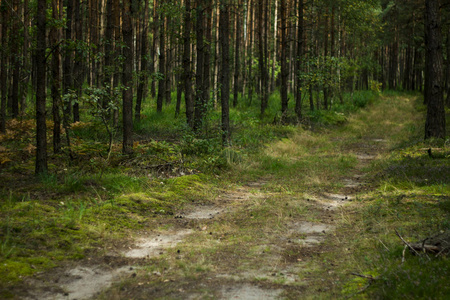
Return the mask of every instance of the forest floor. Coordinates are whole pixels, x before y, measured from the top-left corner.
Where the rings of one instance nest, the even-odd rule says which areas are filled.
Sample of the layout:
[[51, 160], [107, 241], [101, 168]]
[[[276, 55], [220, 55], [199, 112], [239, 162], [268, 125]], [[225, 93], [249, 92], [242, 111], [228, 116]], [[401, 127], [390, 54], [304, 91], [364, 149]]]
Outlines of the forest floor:
[[[35, 274], [9, 290], [17, 298], [32, 299], [287, 299], [361, 297], [373, 286], [386, 284], [389, 272], [383, 273], [379, 264], [388, 269], [387, 256], [397, 267], [401, 259], [414, 260], [413, 256], [402, 252], [404, 244], [394, 231], [406, 239], [416, 241], [448, 230], [449, 204], [449, 178], [443, 179], [448, 171], [447, 148], [441, 146], [433, 148], [444, 157], [438, 162], [443, 176], [438, 178], [440, 191], [430, 190], [412, 182], [424, 180], [433, 181], [429, 174], [407, 175], [410, 186], [402, 187], [391, 165], [398, 160], [413, 157], [426, 164], [430, 160], [424, 145], [414, 140], [415, 126], [421, 127], [423, 112], [416, 110], [413, 96], [386, 96], [368, 108], [350, 116], [345, 124], [338, 127], [312, 131], [300, 129], [290, 137], [267, 145], [259, 161], [237, 162], [230, 174], [216, 176], [229, 176], [212, 193], [204, 192], [209, 198], [198, 202], [194, 201], [174, 210], [173, 214], [147, 219], [139, 230], [129, 230], [126, 236], [99, 246], [100, 250], [79, 260], [67, 262], [49, 270]], [[449, 270], [448, 261], [443, 257], [442, 281]], [[432, 201], [432, 207], [424, 207]]]

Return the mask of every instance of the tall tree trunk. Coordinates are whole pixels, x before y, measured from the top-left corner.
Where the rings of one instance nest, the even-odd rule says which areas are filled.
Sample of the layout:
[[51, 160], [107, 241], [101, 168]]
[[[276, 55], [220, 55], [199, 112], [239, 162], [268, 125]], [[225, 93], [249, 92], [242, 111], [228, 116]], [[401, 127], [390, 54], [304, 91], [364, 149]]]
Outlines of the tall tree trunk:
[[141, 60], [141, 67], [137, 92], [135, 112], [135, 119], [138, 123], [140, 121], [142, 101], [144, 100], [145, 94], [146, 89], [147, 91], [148, 79], [148, 73], [147, 71], [148, 61], [147, 57], [148, 51], [148, 0], [145, 0], [144, 13], [142, 25], [143, 26], [142, 30], [141, 39], [141, 54], [140, 52]]
[[279, 28], [278, 25], [278, 0], [274, 0], [274, 6], [275, 4], [274, 13], [274, 18], [273, 25], [274, 23], [273, 38], [273, 46], [272, 63], [271, 74], [270, 85], [270, 89], [271, 91], [275, 90], [276, 82], [275, 73], [276, 67], [277, 69], [278, 41], [277, 36]]
[[443, 72], [442, 67], [443, 63], [442, 48], [441, 26], [439, 6], [439, 0], [426, 0], [425, 25], [425, 40], [427, 60], [427, 64], [429, 64], [426, 75], [428, 78], [427, 83], [428, 85], [425, 92], [425, 96], [427, 105], [427, 112], [425, 128], [425, 139], [434, 137], [435, 138], [445, 139], [446, 135], [445, 120], [445, 111], [443, 97]]
[[203, 85], [203, 89], [202, 87], [203, 94], [202, 98], [204, 102], [204, 110], [205, 108], [204, 114], [206, 113], [207, 107], [210, 100], [210, 81], [211, 77], [210, 75], [211, 67], [210, 69], [211, 59], [211, 55], [212, 33], [212, 2], [206, 0], [205, 5], [205, 13], [204, 11], [206, 26], [206, 32], [204, 32], [205, 41], [204, 46], [204, 65], [203, 72], [204, 70]]
[[197, 58], [196, 81], [195, 111], [194, 112], [194, 131], [198, 131], [203, 124], [204, 118], [206, 111], [206, 100], [202, 97], [204, 96], [203, 89], [205, 88], [204, 83], [204, 56], [205, 51], [204, 38], [204, 0], [197, 0], [196, 16], [197, 18], [196, 22]]
[[[19, 45], [19, 37], [15, 33], [11, 35], [12, 42], [11, 47], [12, 81], [11, 104], [11, 112], [13, 118], [17, 118], [19, 114], [19, 84], [20, 66], [20, 62], [19, 58], [20, 54]], [[13, 9], [12, 28], [12, 32], [16, 33], [19, 29], [19, 0], [13, 0]]]
[[[74, 89], [79, 100], [80, 99], [82, 90], [83, 78], [83, 67], [84, 57], [83, 50], [79, 46], [76, 51], [73, 69], [74, 77]], [[81, 0], [74, 0], [74, 8], [75, 30], [75, 39], [76, 43], [83, 43], [83, 29]], [[73, 104], [73, 121], [76, 122], [80, 120], [79, 107], [78, 101]]]
[[38, 0], [37, 5], [37, 13], [36, 17], [37, 21], [36, 46], [35, 54], [36, 76], [36, 151], [35, 172], [36, 176], [48, 173], [47, 157], [46, 110], [46, 21], [47, 5], [46, 0]]
[[113, 36], [114, 25], [113, 10], [113, 0], [106, 0], [106, 27], [105, 29], [104, 64], [103, 85], [106, 89], [109, 97], [106, 98], [103, 104], [103, 108], [107, 108], [108, 103], [105, 102], [109, 100], [112, 95], [112, 85], [113, 63], [113, 43], [114, 45]]
[[265, 32], [266, 27], [265, 22], [265, 17], [267, 13], [266, 1], [261, 0], [259, 4], [259, 32], [258, 30], [259, 36], [259, 56], [260, 78], [260, 87], [261, 109], [261, 115], [264, 115], [266, 109], [268, 105], [268, 100], [266, 92], [267, 86], [266, 88], [267, 83], [266, 76], [267, 71], [266, 68], [267, 40], [265, 37]]
[[[121, 32], [121, 21], [120, 14], [121, 16], [120, 0], [113, 0], [113, 10], [114, 44], [113, 49], [114, 61], [118, 61], [121, 54], [122, 37]], [[121, 80], [121, 73], [119, 70], [119, 64], [115, 63], [113, 68], [114, 72], [113, 77], [113, 88], [118, 88]], [[118, 127], [119, 121], [119, 109], [114, 109], [113, 114], [113, 126]]]
[[[156, 60], [157, 62], [156, 55], [157, 51], [155, 50], [157, 49], [159, 21], [158, 1], [154, 0], [153, 3], [153, 12], [152, 33], [152, 42], [151, 53], [150, 53], [152, 60], [150, 66], [149, 72], [150, 74], [154, 74], [156, 69], [155, 66]], [[151, 80], [150, 89], [150, 93], [152, 98], [156, 98], [156, 82], [155, 80]]]
[[230, 143], [230, 135], [229, 112], [230, 83], [229, 48], [229, 7], [228, 0], [222, 0], [220, 4], [220, 23], [219, 27], [220, 33], [221, 65], [220, 88], [221, 93], [222, 115], [222, 142], [224, 146], [229, 145]]
[[295, 110], [298, 122], [300, 122], [302, 118], [302, 81], [300, 75], [301, 70], [302, 72], [303, 48], [303, 0], [298, 0], [298, 9], [299, 15], [298, 19], [297, 40], [297, 49], [296, 66], [295, 83], [296, 81], [295, 96]]
[[234, 86], [233, 103], [233, 107], [236, 107], [238, 103], [238, 93], [240, 89], [240, 83], [239, 79], [240, 71], [240, 55], [241, 33], [240, 28], [241, 30], [241, 4], [242, 6], [241, 0], [238, 0], [236, 12], [236, 17], [235, 48], [235, 58], [234, 81]]
[[[328, 9], [327, 7], [326, 17], [325, 15], [324, 22], [324, 59], [324, 65], [327, 66], [328, 54], [328, 46], [329, 26]], [[329, 92], [328, 94], [329, 88], [328, 84], [325, 79], [323, 90], [324, 102], [323, 102], [325, 111], [326, 110], [328, 110], [329, 102], [329, 98], [328, 100]]]
[[159, 44], [160, 42], [159, 49], [159, 77], [158, 84], [157, 107], [157, 112], [162, 112], [163, 101], [165, 97], [166, 89], [167, 76], [165, 67], [167, 66], [165, 61], [166, 57], [165, 40], [165, 18], [162, 12], [159, 18]]
[[24, 0], [24, 3], [22, 7], [23, 15], [23, 25], [24, 23], [23, 31], [23, 42], [22, 59], [23, 65], [21, 69], [22, 86], [21, 90], [20, 101], [20, 116], [24, 116], [27, 103], [26, 102], [28, 94], [28, 88], [30, 77], [30, 69], [31, 71], [29, 52], [30, 41], [29, 36], [29, 28], [31, 27], [30, 22], [30, 16], [29, 18], [30, 13], [28, 8], [29, 6], [29, 0]]
[[183, 41], [183, 58], [182, 62], [183, 66], [183, 77], [185, 98], [186, 116], [187, 123], [191, 129], [194, 127], [194, 104], [192, 98], [192, 85], [191, 62], [191, 46], [190, 41], [191, 27], [191, 0], [185, 0], [185, 7]]
[[287, 59], [287, 49], [288, 45], [286, 28], [287, 26], [287, 17], [286, 0], [280, 0], [281, 29], [281, 88], [280, 92], [281, 98], [281, 112], [282, 114], [281, 119], [283, 123], [285, 121], [288, 107], [288, 77], [289, 73]]
[[[69, 89], [73, 89], [73, 49], [74, 47], [70, 44], [73, 38], [72, 35], [72, 21], [74, 12], [73, 9], [73, 0], [67, 0], [66, 11], [66, 21], [65, 38], [66, 48], [64, 52], [63, 71], [63, 90], [65, 94], [69, 92]], [[71, 110], [70, 105], [65, 105], [68, 109], [67, 113], [70, 114]]]
[[132, 80], [133, 74], [134, 55], [133, 46], [133, 38], [132, 11], [131, 0], [123, 0], [122, 29], [124, 43], [123, 54], [125, 63], [123, 65], [123, 73], [122, 82], [124, 87], [123, 94], [123, 154], [131, 154], [133, 151], [133, 118], [132, 114], [133, 94], [133, 84]]
[[7, 96], [7, 68], [6, 64], [7, 60], [7, 40], [8, 32], [7, 34], [8, 25], [7, 25], [9, 21], [8, 14], [9, 9], [8, 9], [6, 1], [0, 2], [2, 26], [1, 27], [1, 55], [0, 78], [1, 99], [0, 116], [0, 131], [5, 133], [6, 129], [6, 118]]
[[[61, 149], [61, 118], [60, 114], [61, 106], [61, 74], [60, 70], [61, 64], [61, 56], [59, 43], [60, 39], [60, 30], [56, 26], [52, 26], [50, 33], [51, 43], [53, 49], [51, 65], [52, 81], [51, 92], [52, 100], [53, 128], [53, 149], [54, 153], [59, 153]], [[52, 18], [57, 22], [60, 18], [58, 11], [59, 11], [59, 0], [52, 0]]]
[[253, 43], [254, 31], [253, 29], [255, 25], [254, 18], [255, 11], [252, 0], [248, 0], [248, 8], [250, 11], [249, 16], [250, 16], [248, 24], [248, 29], [249, 38], [247, 55], [248, 57], [248, 64], [247, 62], [248, 70], [248, 102], [250, 106], [252, 103], [253, 93], [254, 83], [252, 75], [253, 64]]

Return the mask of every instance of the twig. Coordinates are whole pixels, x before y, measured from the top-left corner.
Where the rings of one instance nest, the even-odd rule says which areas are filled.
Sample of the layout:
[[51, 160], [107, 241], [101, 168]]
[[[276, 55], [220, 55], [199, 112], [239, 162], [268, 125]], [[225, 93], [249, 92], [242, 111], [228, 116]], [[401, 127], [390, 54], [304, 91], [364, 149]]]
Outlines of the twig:
[[410, 248], [416, 255], [420, 256], [420, 254], [407, 242], [406, 242], [398, 232], [396, 229], [394, 229], [396, 234], [397, 234], [398, 237], [402, 240], [404, 244]]
[[435, 257], [437, 258], [438, 257], [446, 250], [450, 249], [450, 247], [445, 247], [438, 253], [437, 253]]
[[422, 243], [422, 248], [425, 253], [425, 243], [429, 238], [428, 237], [424, 239]]
[[407, 247], [405, 244], [403, 251], [402, 252], [402, 265], [404, 263], [405, 259], [405, 255]]
[[379, 239], [378, 239], [380, 243], [384, 246], [387, 251], [390, 251], [388, 247]]
[[365, 275], [352, 272], [352, 273], [349, 274], [360, 277], [367, 279], [369, 279], [370, 281], [374, 281], [377, 279], [370, 275]]

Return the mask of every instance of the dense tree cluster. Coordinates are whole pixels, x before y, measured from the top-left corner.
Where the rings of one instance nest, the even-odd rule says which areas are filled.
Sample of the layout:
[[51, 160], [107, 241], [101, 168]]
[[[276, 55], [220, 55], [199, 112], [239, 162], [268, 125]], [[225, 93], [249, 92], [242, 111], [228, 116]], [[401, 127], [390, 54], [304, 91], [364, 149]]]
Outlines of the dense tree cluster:
[[164, 107], [172, 101], [172, 92], [176, 93], [176, 115], [184, 109], [187, 126], [195, 132], [201, 131], [208, 110], [222, 108], [222, 140], [226, 145], [230, 139], [229, 104], [235, 107], [242, 102], [260, 101], [260, 114], [265, 115], [269, 102], [269, 95], [278, 88], [281, 92], [281, 122], [301, 122], [306, 106], [311, 110], [328, 109], [336, 102], [342, 101], [342, 93], [359, 89], [387, 89], [424, 90], [425, 101], [429, 106], [426, 137], [445, 137], [444, 99], [450, 88], [450, 6], [444, 1], [430, 0], [169, 0], [1, 0], [1, 42], [0, 81], [1, 105], [0, 130], [5, 131], [6, 119], [26, 116], [27, 108], [35, 109], [37, 129], [37, 173], [46, 172], [46, 119], [51, 118], [46, 112], [47, 103], [52, 103], [53, 137], [53, 152], [59, 152], [64, 142], [70, 147], [70, 123], [80, 121], [80, 109], [86, 106], [94, 107], [105, 123], [109, 122], [123, 129], [123, 153], [133, 152], [133, 122], [140, 122], [143, 101], [154, 98], [156, 111], [163, 113]]

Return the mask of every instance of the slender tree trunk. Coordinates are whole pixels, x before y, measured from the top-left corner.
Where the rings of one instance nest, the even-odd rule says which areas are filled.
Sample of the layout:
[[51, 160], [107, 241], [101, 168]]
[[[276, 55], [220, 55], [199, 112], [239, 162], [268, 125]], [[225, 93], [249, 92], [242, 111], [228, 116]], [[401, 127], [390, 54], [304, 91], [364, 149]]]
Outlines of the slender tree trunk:
[[36, 150], [35, 173], [37, 175], [46, 174], [48, 170], [47, 158], [46, 109], [46, 21], [47, 5], [46, 0], [38, 0], [37, 5], [37, 13], [36, 17], [37, 21], [36, 46], [35, 54], [36, 76]]
[[[17, 118], [19, 114], [19, 84], [20, 66], [20, 62], [19, 58], [20, 54], [19, 45], [19, 38], [17, 34], [12, 34], [11, 37], [12, 42], [11, 45], [11, 49], [12, 81], [11, 104], [11, 114], [13, 118]], [[12, 32], [16, 33], [19, 29], [19, 0], [13, 0], [13, 9], [12, 28]]]
[[287, 20], [286, 0], [280, 0], [281, 29], [281, 88], [280, 92], [281, 98], [281, 112], [282, 114], [281, 119], [283, 123], [285, 121], [288, 107], [288, 77], [289, 73], [287, 59], [287, 53], [286, 53], [288, 45], [286, 28], [287, 26]]
[[446, 50], [446, 73], [445, 90], [447, 94], [446, 97], [445, 105], [450, 108], [450, 26], [447, 31]]
[[205, 38], [204, 49], [204, 65], [203, 72], [204, 70], [203, 85], [203, 89], [202, 87], [203, 94], [202, 98], [204, 102], [203, 107], [204, 105], [204, 114], [206, 114], [208, 104], [210, 100], [210, 81], [211, 77], [210, 75], [211, 69], [210, 64], [211, 66], [211, 55], [212, 33], [212, 2], [206, 1], [205, 4], [205, 13], [206, 31], [204, 34]]
[[203, 123], [204, 116], [206, 112], [206, 102], [203, 97], [204, 95], [203, 91], [204, 87], [204, 56], [205, 51], [204, 38], [204, 0], [197, 0], [196, 16], [197, 18], [196, 22], [197, 56], [196, 83], [195, 109], [194, 114], [194, 131], [198, 131], [201, 127]]
[[239, 85], [240, 83], [239, 79], [240, 71], [240, 55], [241, 33], [240, 28], [241, 30], [241, 4], [242, 6], [241, 0], [238, 0], [236, 14], [236, 18], [235, 47], [235, 58], [234, 81], [234, 86], [233, 103], [233, 107], [236, 107], [238, 103], [238, 93], [240, 89]]
[[[61, 149], [61, 118], [60, 114], [61, 106], [61, 74], [60, 70], [61, 64], [61, 58], [59, 42], [60, 40], [60, 29], [56, 28], [54, 25], [51, 29], [50, 34], [51, 42], [53, 49], [51, 65], [52, 81], [51, 91], [52, 101], [53, 126], [53, 149], [54, 153], [59, 153]], [[58, 0], [52, 0], [52, 18], [55, 20], [59, 20], [59, 15], [58, 11], [59, 9]]]
[[248, 64], [248, 102], [250, 106], [252, 103], [253, 93], [254, 83], [252, 75], [253, 64], [253, 43], [254, 31], [253, 29], [255, 25], [254, 24], [254, 18], [255, 10], [252, 4], [253, 4], [252, 0], [249, 0], [248, 7], [250, 11], [249, 16], [250, 16], [248, 26], [249, 30], [248, 32], [249, 36], [248, 51], [247, 50], [248, 61], [247, 66]]
[[[83, 50], [78, 48], [76, 51], [73, 69], [74, 77], [74, 89], [79, 100], [80, 99], [82, 91], [83, 77], [83, 65], [84, 57]], [[74, 8], [75, 30], [75, 39], [76, 43], [82, 43], [83, 39], [83, 27], [81, 7], [81, 0], [74, 0]], [[79, 106], [78, 102], [73, 104], [73, 121], [76, 122], [80, 120], [79, 110]], [[68, 108], [69, 110], [67, 115], [70, 114], [70, 108]], [[70, 107], [70, 103], [66, 106]]]
[[135, 119], [138, 123], [140, 121], [142, 101], [143, 101], [145, 96], [145, 92], [147, 88], [148, 82], [148, 74], [147, 70], [148, 62], [147, 56], [148, 52], [148, 21], [149, 23], [148, 16], [148, 0], [145, 0], [144, 13], [142, 25], [143, 25], [141, 37], [141, 54], [140, 52], [141, 60], [141, 67], [137, 92], [135, 112]]
[[219, 27], [220, 33], [221, 65], [220, 88], [221, 93], [222, 115], [222, 142], [224, 146], [230, 145], [230, 135], [229, 112], [230, 83], [229, 48], [229, 7], [228, 0], [222, 0], [220, 4], [220, 23]]
[[[173, 35], [168, 35], [166, 41], [167, 43], [165, 47], [166, 54], [165, 65], [166, 63], [165, 70], [165, 75], [164, 77], [165, 81], [164, 85], [165, 87], [165, 91], [164, 96], [165, 102], [168, 106], [171, 102], [172, 74], [172, 62], [173, 40]], [[165, 28], [168, 30], [170, 22], [171, 18], [172, 17], [168, 16], [165, 19]]]
[[24, 23], [23, 31], [23, 42], [22, 59], [23, 65], [21, 69], [21, 75], [22, 80], [21, 84], [22, 88], [21, 87], [20, 102], [20, 116], [24, 116], [27, 103], [26, 102], [28, 94], [28, 88], [30, 77], [30, 72], [31, 68], [30, 64], [29, 49], [30, 42], [29, 37], [29, 28], [31, 27], [30, 22], [29, 14], [30, 14], [28, 7], [29, 7], [29, 0], [24, 0], [24, 3], [22, 7], [23, 15], [23, 25]]
[[259, 56], [260, 78], [260, 87], [261, 109], [261, 115], [264, 115], [266, 109], [268, 105], [267, 101], [266, 88], [267, 83], [266, 78], [266, 72], [267, 74], [266, 65], [266, 47], [267, 39], [265, 39], [265, 17], [267, 8], [265, 6], [267, 0], [261, 0], [259, 4], [259, 23], [258, 21], [259, 27]]
[[[326, 17], [325, 15], [324, 22], [324, 53], [324, 65], [327, 66], [328, 46], [329, 26], [328, 9], [327, 7]], [[326, 110], [328, 110], [329, 102], [328, 95], [329, 97], [328, 91], [329, 89], [328, 84], [325, 79], [323, 90], [324, 102], [323, 102], [325, 111]]]
[[163, 101], [164, 101], [166, 90], [166, 85], [167, 79], [166, 68], [165, 70], [166, 65], [165, 58], [166, 58], [165, 39], [165, 18], [161, 12], [159, 23], [160, 21], [159, 28], [159, 41], [160, 45], [159, 54], [159, 75], [160, 77], [158, 81], [157, 109], [157, 112], [162, 112]]
[[[106, 0], [106, 25], [105, 32], [104, 63], [103, 86], [107, 89], [108, 97], [107, 99], [112, 96], [112, 86], [113, 62], [113, 43], [114, 45], [113, 36], [114, 25], [113, 10], [113, 0]], [[107, 105], [106, 101], [102, 104], [105, 109]]]
[[0, 78], [1, 99], [0, 116], [0, 131], [5, 133], [6, 129], [6, 118], [7, 96], [7, 69], [6, 65], [7, 57], [7, 38], [8, 34], [7, 31], [8, 27], [7, 25], [9, 20], [8, 15], [8, 10], [6, 1], [0, 2], [2, 26], [1, 27], [1, 55]]
[[182, 62], [183, 66], [183, 77], [185, 97], [186, 115], [187, 124], [188, 124], [190, 128], [194, 128], [194, 104], [192, 98], [192, 84], [191, 61], [191, 47], [190, 43], [191, 25], [191, 0], [185, 0], [185, 13], [183, 39], [184, 39], [183, 60]]
[[[65, 94], [69, 92], [69, 89], [73, 89], [73, 48], [70, 44], [73, 38], [72, 35], [72, 21], [74, 12], [73, 9], [73, 0], [67, 0], [66, 11], [66, 22], [65, 37], [66, 49], [64, 54], [63, 69], [63, 90]], [[68, 113], [69, 115], [71, 110], [70, 106], [66, 104], [66, 107], [68, 107]]]
[[428, 79], [427, 81], [428, 85], [426, 89], [425, 95], [427, 106], [427, 112], [425, 128], [425, 139], [434, 137], [435, 138], [445, 139], [446, 135], [445, 120], [445, 111], [443, 97], [443, 72], [442, 68], [443, 64], [442, 48], [441, 25], [439, 7], [439, 0], [426, 0], [425, 25], [425, 40], [427, 60], [427, 64], [429, 64], [426, 75]]
[[124, 0], [123, 3], [122, 26], [122, 30], [124, 43], [123, 54], [125, 62], [123, 65], [123, 73], [122, 82], [124, 87], [123, 94], [123, 154], [131, 154], [133, 151], [133, 117], [132, 113], [133, 95], [133, 82], [132, 82], [134, 58], [133, 43], [133, 38], [132, 11], [131, 0]]
[[302, 72], [303, 48], [303, 0], [298, 0], [298, 9], [299, 15], [298, 19], [297, 40], [297, 49], [296, 66], [295, 83], [296, 81], [295, 96], [295, 110], [298, 122], [300, 122], [302, 118], [302, 81], [300, 75], [301, 70]]
[[[156, 52], [158, 42], [157, 35], [158, 37], [159, 17], [158, 6], [158, 2], [159, 1], [155, 0], [153, 2], [153, 9], [152, 36], [153, 36], [152, 41], [151, 53], [152, 61], [150, 65], [150, 71], [149, 69], [150, 74], [151, 74], [155, 73], [156, 67], [155, 69], [155, 64], [157, 60], [156, 57], [157, 50]], [[151, 80], [150, 89], [150, 93], [152, 98], [156, 98], [156, 82], [155, 80]]]
[[278, 25], [278, 0], [274, 0], [274, 6], [275, 4], [274, 13], [274, 18], [273, 25], [274, 23], [273, 38], [273, 46], [272, 63], [270, 85], [270, 89], [271, 91], [275, 90], [276, 85], [275, 70], [277, 66], [278, 45], [278, 41], [277, 36], [279, 28]]

